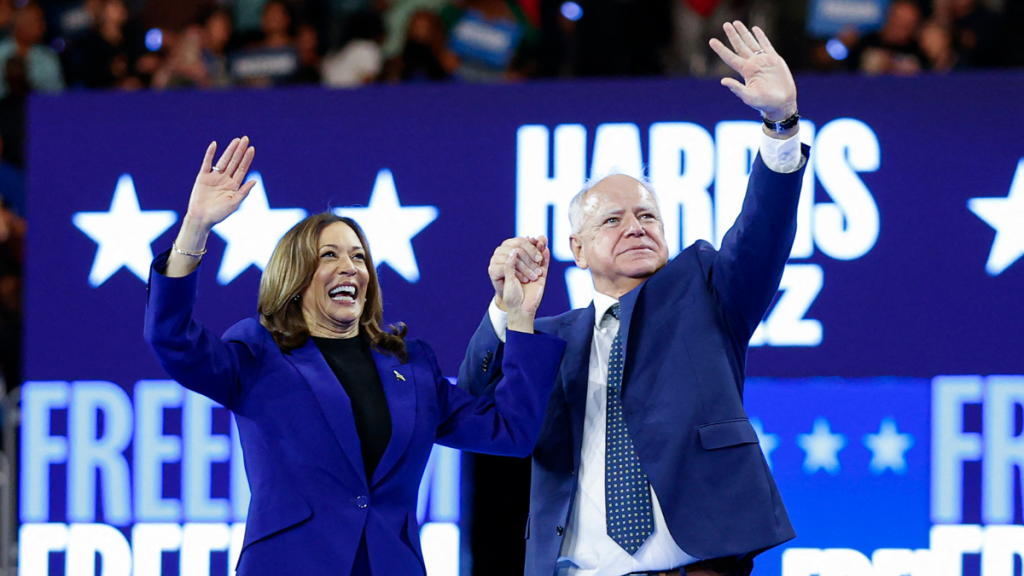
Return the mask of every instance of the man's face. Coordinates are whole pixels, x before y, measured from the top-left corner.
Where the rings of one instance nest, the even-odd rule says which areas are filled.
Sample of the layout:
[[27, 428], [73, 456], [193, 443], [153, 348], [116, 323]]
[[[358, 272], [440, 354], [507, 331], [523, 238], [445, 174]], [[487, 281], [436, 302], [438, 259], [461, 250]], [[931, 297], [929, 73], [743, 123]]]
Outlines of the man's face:
[[584, 220], [581, 231], [570, 238], [578, 267], [591, 270], [597, 291], [617, 298], [634, 288], [665, 265], [669, 259], [661, 217], [654, 196], [635, 179], [624, 175], [613, 175], [602, 180], [588, 192], [583, 201]]

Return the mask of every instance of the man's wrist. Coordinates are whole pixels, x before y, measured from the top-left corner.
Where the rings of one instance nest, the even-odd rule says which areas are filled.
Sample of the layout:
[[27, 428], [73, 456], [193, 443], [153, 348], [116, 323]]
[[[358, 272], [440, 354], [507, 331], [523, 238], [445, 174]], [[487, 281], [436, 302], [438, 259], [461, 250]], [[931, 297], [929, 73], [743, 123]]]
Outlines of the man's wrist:
[[761, 125], [765, 134], [771, 138], [779, 140], [786, 140], [798, 134], [799, 130], [799, 123], [797, 125], [789, 129], [780, 132], [772, 129], [765, 125]]
[[519, 332], [530, 333], [534, 333], [534, 315], [520, 312], [512, 312], [508, 314], [508, 322], [507, 329], [510, 330]]
[[794, 100], [793, 102], [789, 102], [778, 108], [772, 108], [761, 110], [762, 118], [769, 122], [781, 122], [797, 114], [798, 110], [796, 102]]

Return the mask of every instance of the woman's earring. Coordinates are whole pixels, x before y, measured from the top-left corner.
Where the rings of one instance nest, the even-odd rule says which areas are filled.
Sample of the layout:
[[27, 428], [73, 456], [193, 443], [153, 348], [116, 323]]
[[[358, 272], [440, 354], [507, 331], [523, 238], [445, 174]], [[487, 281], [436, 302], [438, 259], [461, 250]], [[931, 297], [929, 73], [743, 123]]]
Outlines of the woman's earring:
[[291, 299], [295, 302], [297, 302], [300, 300], [301, 296], [298, 294], [297, 294]]

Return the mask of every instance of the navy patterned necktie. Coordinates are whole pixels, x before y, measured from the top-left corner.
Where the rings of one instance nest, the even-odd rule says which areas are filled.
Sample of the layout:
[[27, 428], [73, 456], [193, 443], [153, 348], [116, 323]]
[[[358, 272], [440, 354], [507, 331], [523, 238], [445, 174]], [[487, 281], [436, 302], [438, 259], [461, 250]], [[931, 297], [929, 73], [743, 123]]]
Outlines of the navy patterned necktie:
[[[648, 480], [642, 469], [624, 420], [621, 399], [621, 388], [623, 373], [623, 353], [620, 327], [612, 345], [608, 367], [607, 382], [607, 403], [605, 483], [607, 534], [632, 556], [654, 530], [653, 511]], [[618, 320], [620, 307], [617, 302], [608, 310]]]

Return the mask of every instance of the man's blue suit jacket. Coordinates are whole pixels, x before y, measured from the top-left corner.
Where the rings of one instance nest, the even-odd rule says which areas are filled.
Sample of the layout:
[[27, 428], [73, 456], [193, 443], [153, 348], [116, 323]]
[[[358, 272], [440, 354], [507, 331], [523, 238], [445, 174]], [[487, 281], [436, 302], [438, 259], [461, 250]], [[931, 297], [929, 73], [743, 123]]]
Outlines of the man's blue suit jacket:
[[491, 454], [527, 456], [535, 444], [565, 343], [552, 335], [512, 333], [501, 369], [504, 376], [492, 399], [476, 398], [443, 378], [432, 350], [422, 341], [407, 339], [408, 361], [404, 364], [392, 356], [373, 353], [391, 413], [392, 437], [371, 479], [367, 480], [349, 398], [312, 340], [290, 353], [282, 353], [267, 330], [254, 319], [242, 320], [218, 338], [191, 318], [197, 295], [197, 272], [179, 279], [162, 276], [166, 255], [160, 256], [151, 271], [145, 335], [167, 373], [184, 386], [224, 405], [235, 414], [252, 495], [238, 568], [240, 576], [307, 576], [311, 574], [350, 574], [361, 537], [365, 537], [370, 566], [375, 576], [425, 574], [415, 512], [419, 485], [433, 443]]
[[[702, 240], [687, 248], [644, 283], [621, 298], [621, 331], [625, 356], [622, 404], [638, 458], [659, 498], [670, 533], [684, 552], [701, 559], [754, 554], [796, 537], [742, 403], [747, 342], [775, 297], [793, 241], [803, 170], [783, 175], [769, 170], [759, 157], [755, 159], [741, 213], [717, 250]], [[595, 312], [593, 305], [536, 321], [538, 328], [568, 341], [533, 459], [525, 573], [529, 576], [552, 576], [575, 496], [580, 459]], [[486, 315], [472, 340], [460, 374], [460, 383], [476, 394], [488, 394], [501, 374], [480, 370], [485, 356], [499, 358], [504, 349]]]

